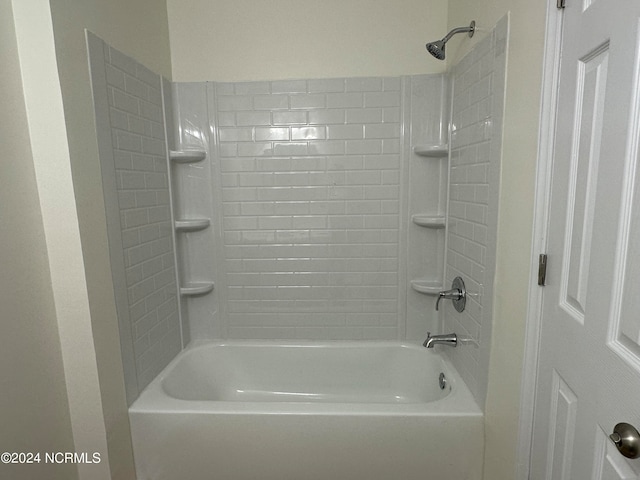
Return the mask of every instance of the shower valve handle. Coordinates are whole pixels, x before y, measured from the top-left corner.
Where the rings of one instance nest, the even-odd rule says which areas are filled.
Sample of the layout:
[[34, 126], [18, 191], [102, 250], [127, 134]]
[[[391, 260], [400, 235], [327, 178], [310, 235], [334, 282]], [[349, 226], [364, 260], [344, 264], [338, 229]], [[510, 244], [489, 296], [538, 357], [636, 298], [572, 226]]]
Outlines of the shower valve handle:
[[442, 299], [447, 299], [458, 300], [461, 298], [462, 294], [461, 290], [457, 289], [453, 289], [445, 291], [440, 292], [436, 303], [436, 310], [439, 310], [439, 304]]
[[456, 310], [456, 311], [461, 312], [464, 310], [466, 303], [466, 291], [464, 283], [461, 277], [456, 277], [453, 281], [451, 289], [445, 291], [439, 292], [438, 297], [436, 304], [436, 310], [439, 310], [439, 304], [442, 299], [451, 299]]

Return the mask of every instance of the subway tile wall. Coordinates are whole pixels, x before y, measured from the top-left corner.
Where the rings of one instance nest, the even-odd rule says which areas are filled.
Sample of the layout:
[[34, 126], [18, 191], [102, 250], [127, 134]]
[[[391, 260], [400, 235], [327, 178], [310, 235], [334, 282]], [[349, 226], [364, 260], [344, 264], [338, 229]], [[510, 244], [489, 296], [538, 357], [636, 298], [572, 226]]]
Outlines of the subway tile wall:
[[486, 395], [491, 334], [493, 287], [495, 268], [500, 171], [508, 30], [508, 18], [500, 20], [493, 31], [452, 69], [453, 95], [448, 230], [445, 285], [450, 285], [454, 277], [460, 276], [464, 279], [468, 293], [466, 311], [458, 314], [448, 301], [444, 310], [444, 331], [458, 333], [465, 341], [459, 348], [447, 351], [457, 369], [473, 393], [478, 403], [483, 407]]
[[[120, 237], [122, 253], [118, 260], [112, 254], [112, 267], [114, 272], [122, 272], [124, 278], [114, 278], [114, 288], [126, 289], [126, 312], [119, 311], [119, 316], [129, 318], [127, 328], [121, 328], [121, 335], [129, 333], [131, 338], [121, 338], [122, 343], [133, 343], [133, 365], [124, 364], [124, 369], [134, 369], [138, 392], [142, 390], [168, 363], [182, 349], [178, 310], [178, 302], [166, 150], [161, 77], [134, 60], [93, 37], [90, 44], [103, 44], [103, 52], [92, 51], [92, 78], [95, 97], [106, 97], [106, 102], [96, 101], [96, 113], [98, 129], [103, 128], [110, 137], [110, 151], [105, 152], [112, 162], [106, 170], [103, 157], [103, 175], [115, 175], [114, 189], [104, 191], [106, 205], [118, 202], [116, 211], [120, 219], [115, 224], [119, 229], [115, 238]], [[97, 68], [93, 67], [99, 52], [105, 62]], [[129, 401], [138, 394], [132, 395], [128, 386]], [[114, 261], [119, 260], [124, 264], [113, 266]], [[100, 120], [109, 118], [107, 125]]]
[[175, 267], [172, 239], [172, 230], [160, 77], [133, 60], [110, 47], [106, 68], [118, 197], [121, 219], [123, 247], [125, 254], [126, 277], [139, 390], [143, 389], [181, 349]]
[[399, 333], [399, 231], [401, 154], [401, 78], [359, 78], [214, 84], [221, 177], [227, 334], [231, 338], [371, 339], [396, 339]]

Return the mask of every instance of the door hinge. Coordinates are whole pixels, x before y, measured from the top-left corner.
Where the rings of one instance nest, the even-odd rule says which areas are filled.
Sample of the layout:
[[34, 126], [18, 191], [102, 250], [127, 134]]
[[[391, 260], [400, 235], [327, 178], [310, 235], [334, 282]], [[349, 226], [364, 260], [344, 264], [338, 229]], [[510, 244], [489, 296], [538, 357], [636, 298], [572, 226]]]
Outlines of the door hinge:
[[546, 275], [547, 267], [547, 255], [545, 254], [540, 254], [539, 256], [538, 273], [538, 285], [541, 286], [545, 286]]
[[560, 9], [565, 8], [565, 0], [557, 0], [557, 8]]

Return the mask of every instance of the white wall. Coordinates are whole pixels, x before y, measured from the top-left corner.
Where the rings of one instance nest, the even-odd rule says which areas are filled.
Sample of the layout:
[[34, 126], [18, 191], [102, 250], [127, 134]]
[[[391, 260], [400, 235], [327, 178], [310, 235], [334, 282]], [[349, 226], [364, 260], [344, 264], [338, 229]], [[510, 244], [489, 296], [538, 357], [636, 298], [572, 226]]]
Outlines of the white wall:
[[425, 73], [441, 73], [446, 65], [430, 57], [425, 49], [425, 42], [443, 37], [447, 19], [447, 0], [233, 0], [168, 0], [173, 74], [174, 81], [231, 81], [372, 76], [392, 76]]
[[[506, 14], [510, 13], [510, 32], [507, 63], [507, 83], [505, 104], [497, 250], [496, 276], [494, 302], [492, 342], [487, 400], [485, 412], [486, 424], [485, 478], [493, 480], [512, 480], [516, 470], [516, 451], [523, 349], [530, 271], [532, 221], [539, 118], [546, 3], [526, 0], [449, 0], [448, 28], [469, 24], [470, 19], [475, 19], [480, 29], [471, 41], [455, 37], [448, 46], [449, 65], [453, 65]], [[458, 48], [462, 41], [465, 49]]]
[[[14, 16], [10, 0], [0, 0], [0, 96], [3, 100], [3, 106], [0, 110], [0, 143], [3, 149], [3, 158], [0, 162], [0, 264], [2, 268], [0, 279], [1, 330], [0, 335], [0, 410], [3, 418], [0, 439], [0, 451], [16, 452], [72, 451], [74, 447], [57, 319], [54, 302], [43, 223], [26, 112], [14, 23]], [[46, 478], [63, 480], [78, 478], [75, 465], [0, 465], [0, 478]]]

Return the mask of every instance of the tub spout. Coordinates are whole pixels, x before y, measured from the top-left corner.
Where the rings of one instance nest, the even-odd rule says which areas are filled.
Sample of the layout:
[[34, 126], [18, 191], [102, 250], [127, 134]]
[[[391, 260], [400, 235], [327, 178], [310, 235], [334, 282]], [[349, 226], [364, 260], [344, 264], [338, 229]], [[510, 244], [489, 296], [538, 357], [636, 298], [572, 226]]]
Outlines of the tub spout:
[[435, 344], [441, 344], [456, 347], [458, 341], [457, 336], [455, 333], [439, 335], [432, 335], [429, 331], [427, 334], [427, 338], [422, 345], [427, 348], [433, 348]]

